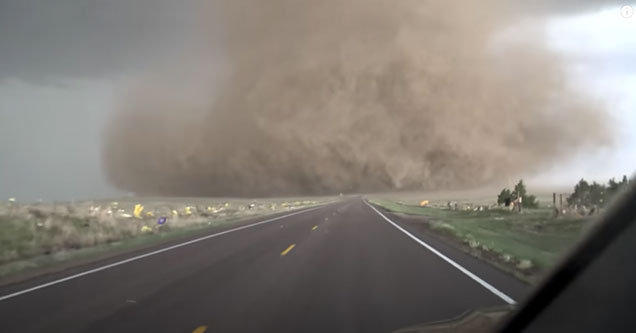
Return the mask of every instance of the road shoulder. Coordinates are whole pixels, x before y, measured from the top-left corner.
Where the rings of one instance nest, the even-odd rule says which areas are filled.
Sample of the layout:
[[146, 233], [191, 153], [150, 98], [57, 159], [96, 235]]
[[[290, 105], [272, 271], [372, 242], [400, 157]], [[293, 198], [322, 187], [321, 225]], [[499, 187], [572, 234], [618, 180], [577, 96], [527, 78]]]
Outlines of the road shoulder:
[[510, 296], [518, 302], [526, 297], [532, 288], [532, 284], [527, 280], [520, 277], [502, 267], [497, 265], [483, 257], [478, 257], [468, 251], [460, 241], [450, 235], [443, 235], [434, 230], [425, 222], [425, 218], [391, 212], [378, 205], [372, 205], [388, 218], [413, 235], [476, 275], [501, 290], [506, 294]]

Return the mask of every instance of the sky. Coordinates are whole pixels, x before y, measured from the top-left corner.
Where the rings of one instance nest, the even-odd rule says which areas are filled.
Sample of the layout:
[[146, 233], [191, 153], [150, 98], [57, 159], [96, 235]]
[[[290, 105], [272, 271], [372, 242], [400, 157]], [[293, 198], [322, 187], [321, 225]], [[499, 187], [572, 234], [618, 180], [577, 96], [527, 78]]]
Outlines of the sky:
[[597, 98], [607, 104], [616, 141], [614, 146], [594, 151], [584, 152], [561, 165], [555, 166], [534, 177], [535, 181], [560, 186], [569, 185], [574, 181], [583, 177], [605, 183], [611, 177], [619, 178], [625, 174], [630, 175], [636, 172], [636, 61], [636, 17], [624, 18], [620, 16], [620, 6], [595, 12], [566, 17], [553, 18], [548, 26], [549, 42], [553, 48], [573, 59], [568, 72], [571, 84]]
[[0, 198], [14, 197], [24, 200], [67, 200], [111, 197], [125, 194], [107, 183], [102, 168], [100, 146], [104, 124], [117, 105], [118, 99], [133, 78], [150, 66], [159, 66], [189, 42], [189, 32], [195, 14], [187, 1], [156, 0], [76, 1], [0, 0]]
[[[70, 1], [0, 0], [0, 199], [15, 197], [21, 200], [63, 200], [113, 197], [126, 194], [107, 183], [102, 166], [101, 143], [105, 124], [118, 105], [121, 97], [139, 74], [151, 68], [168, 64], [181, 49], [189, 48], [196, 36], [194, 0], [176, 2], [170, 0], [102, 1], [82, 2]], [[598, 9], [593, 6], [584, 10], [569, 11], [565, 9], [555, 12], [544, 27], [550, 47], [571, 60], [567, 72], [568, 84], [607, 104], [616, 143], [611, 146], [584, 152], [535, 174], [527, 175], [531, 182], [561, 186], [572, 184], [582, 177], [602, 181], [636, 171], [636, 64], [636, 17], [623, 18], [620, 12], [621, 2]]]

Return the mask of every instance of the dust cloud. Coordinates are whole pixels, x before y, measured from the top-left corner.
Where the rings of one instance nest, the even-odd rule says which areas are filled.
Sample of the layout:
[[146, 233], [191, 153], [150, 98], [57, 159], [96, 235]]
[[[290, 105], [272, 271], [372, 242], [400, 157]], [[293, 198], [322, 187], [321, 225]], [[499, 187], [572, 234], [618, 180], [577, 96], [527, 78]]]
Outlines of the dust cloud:
[[[113, 183], [123, 189], [143, 194], [201, 196], [263, 196], [429, 189], [460, 189], [483, 185], [546, 167], [576, 152], [609, 142], [602, 107], [565, 83], [564, 70], [567, 62], [548, 49], [542, 27], [545, 13], [523, 14], [505, 1], [339, 0], [220, 0], [202, 8], [201, 43], [175, 62], [174, 68], [156, 70], [130, 89], [105, 131], [103, 153], [106, 173]], [[222, 63], [209, 51], [222, 49], [224, 55]], [[530, 28], [516, 29], [522, 21]], [[211, 37], [220, 31], [221, 39]]]

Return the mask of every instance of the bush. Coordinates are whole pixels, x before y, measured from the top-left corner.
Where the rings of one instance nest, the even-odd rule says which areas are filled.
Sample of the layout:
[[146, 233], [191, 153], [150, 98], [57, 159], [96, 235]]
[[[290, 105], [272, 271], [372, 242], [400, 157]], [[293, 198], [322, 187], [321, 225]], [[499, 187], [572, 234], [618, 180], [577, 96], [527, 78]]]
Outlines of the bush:
[[522, 199], [523, 205], [524, 207], [529, 208], [538, 208], [539, 204], [538, 199], [537, 201], [536, 196], [532, 195], [527, 195]]

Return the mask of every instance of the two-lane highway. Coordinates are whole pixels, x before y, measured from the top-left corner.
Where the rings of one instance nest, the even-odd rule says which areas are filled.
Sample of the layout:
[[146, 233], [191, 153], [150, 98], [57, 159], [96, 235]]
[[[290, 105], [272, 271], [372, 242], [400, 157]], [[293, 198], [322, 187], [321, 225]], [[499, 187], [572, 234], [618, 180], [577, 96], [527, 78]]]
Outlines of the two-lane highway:
[[515, 279], [450, 247], [430, 245], [360, 199], [356, 198], [243, 227], [149, 253], [132, 255], [127, 261], [111, 263], [107, 266], [88, 267], [78, 275], [44, 277], [0, 289], [0, 332], [330, 332], [385, 332], [422, 322], [451, 318], [469, 309], [502, 304], [522, 298], [529, 287]]

